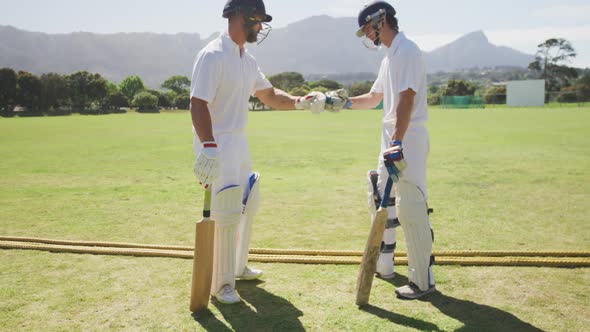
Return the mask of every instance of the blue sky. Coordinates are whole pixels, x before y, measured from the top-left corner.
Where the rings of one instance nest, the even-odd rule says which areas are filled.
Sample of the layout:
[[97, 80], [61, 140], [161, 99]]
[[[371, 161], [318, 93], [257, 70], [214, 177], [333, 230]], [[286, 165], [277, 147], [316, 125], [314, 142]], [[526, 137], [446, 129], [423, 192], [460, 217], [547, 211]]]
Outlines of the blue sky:
[[[571, 64], [582, 67], [590, 67], [590, 0], [497, 0], [493, 1], [467, 0], [401, 0], [389, 2], [397, 9], [401, 29], [418, 42], [423, 49], [430, 50], [449, 42], [464, 34], [482, 29], [493, 44], [511, 47], [530, 54], [535, 53], [537, 44], [550, 37], [562, 37], [570, 40], [578, 52], [578, 58]], [[196, 32], [205, 37], [215, 32], [225, 29], [226, 22], [220, 17], [225, 0], [30, 0], [0, 0], [0, 25], [11, 25], [21, 29], [50, 33], [67, 33], [77, 31], [101, 33], [130, 32], [154, 32], [161, 33]], [[267, 11], [275, 18], [272, 24], [275, 29], [311, 16], [324, 14], [336, 17], [356, 17], [359, 9], [367, 0], [265, 0]]]

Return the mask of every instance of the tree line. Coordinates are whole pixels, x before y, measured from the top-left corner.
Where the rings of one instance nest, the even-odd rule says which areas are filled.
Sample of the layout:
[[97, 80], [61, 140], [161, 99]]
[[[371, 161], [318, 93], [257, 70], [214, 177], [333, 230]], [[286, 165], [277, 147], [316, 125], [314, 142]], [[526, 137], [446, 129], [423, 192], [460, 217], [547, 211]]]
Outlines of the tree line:
[[98, 114], [123, 113], [127, 107], [135, 107], [138, 112], [159, 112], [159, 108], [172, 108], [187, 109], [190, 101], [189, 93], [190, 79], [184, 76], [172, 76], [162, 83], [163, 91], [148, 89], [139, 76], [134, 75], [126, 78], [118, 84], [108, 81], [99, 74], [80, 71], [67, 75], [62, 75], [55, 73], [49, 73], [38, 76], [25, 71], [16, 72], [10, 68], [0, 68], [0, 115], [7, 117], [16, 115], [25, 116], [58, 115], [68, 115], [73, 113], [88, 114]]

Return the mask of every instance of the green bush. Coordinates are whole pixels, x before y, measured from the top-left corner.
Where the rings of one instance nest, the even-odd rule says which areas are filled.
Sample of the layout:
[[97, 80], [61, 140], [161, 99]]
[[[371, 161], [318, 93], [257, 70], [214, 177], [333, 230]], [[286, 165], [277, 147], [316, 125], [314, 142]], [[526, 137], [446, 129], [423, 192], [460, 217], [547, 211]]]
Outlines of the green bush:
[[158, 97], [148, 92], [138, 92], [134, 97], [132, 103], [137, 109], [138, 112], [143, 113], [159, 113], [158, 106]]

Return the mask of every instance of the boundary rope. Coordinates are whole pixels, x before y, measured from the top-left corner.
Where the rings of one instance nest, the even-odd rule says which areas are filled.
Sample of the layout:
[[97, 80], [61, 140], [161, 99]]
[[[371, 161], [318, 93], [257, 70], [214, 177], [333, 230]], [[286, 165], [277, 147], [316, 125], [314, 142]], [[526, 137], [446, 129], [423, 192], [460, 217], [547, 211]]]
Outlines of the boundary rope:
[[[18, 237], [0, 236], [0, 249], [11, 249], [38, 250], [59, 253], [69, 253], [150, 257], [181, 258], [192, 259], [194, 254], [194, 248], [187, 246], [153, 245], [130, 243], [83, 241], [59, 240], [28, 237]], [[465, 251], [434, 251], [437, 265], [486, 266], [527, 266], [550, 267], [590, 267], [590, 251], [483, 251], [467, 250]], [[274, 263], [331, 264], [360, 264], [362, 251], [311, 250], [293, 249], [276, 249], [254, 248], [250, 250], [249, 260], [257, 262]], [[396, 253], [395, 263], [401, 265], [407, 265], [407, 258], [406, 253]]]

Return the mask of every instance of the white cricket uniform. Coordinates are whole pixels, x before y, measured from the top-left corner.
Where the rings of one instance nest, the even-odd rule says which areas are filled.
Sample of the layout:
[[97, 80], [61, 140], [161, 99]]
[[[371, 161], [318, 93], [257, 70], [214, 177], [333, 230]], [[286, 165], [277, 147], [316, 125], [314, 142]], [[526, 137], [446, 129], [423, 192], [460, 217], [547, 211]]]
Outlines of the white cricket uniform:
[[[246, 49], [241, 49], [230, 37], [226, 31], [202, 49], [198, 54], [194, 64], [191, 83], [191, 96], [207, 102], [212, 122], [213, 135], [218, 147], [218, 159], [220, 163], [219, 177], [212, 183], [211, 218], [216, 221], [214, 263], [213, 277], [211, 291], [216, 292], [225, 283], [235, 288], [236, 240], [237, 225], [235, 220], [223, 220], [222, 202], [217, 195], [221, 190], [230, 186], [239, 185], [242, 191], [247, 186], [249, 175], [252, 170], [252, 163], [247, 141], [246, 130], [250, 97], [260, 90], [273, 87], [259, 68], [253, 56], [248, 53]], [[194, 137], [194, 150], [197, 157], [203, 146], [197, 135]], [[239, 200], [241, 208], [241, 194]], [[238, 275], [243, 271], [237, 271]]]
[[[427, 214], [427, 193], [426, 170], [429, 147], [429, 135], [425, 125], [428, 118], [426, 71], [422, 52], [415, 43], [406, 38], [401, 31], [394, 39], [382, 61], [378, 76], [370, 92], [383, 93], [383, 120], [381, 150], [379, 157], [379, 179], [378, 186], [382, 196], [387, 182], [387, 171], [384, 165], [382, 154], [390, 145], [395, 129], [397, 107], [399, 103], [399, 93], [411, 89], [416, 93], [409, 126], [403, 138], [402, 147], [407, 166], [391, 194], [396, 197], [396, 208], [388, 207], [388, 219], [393, 220], [398, 217], [405, 234], [408, 252], [409, 280], [423, 290], [434, 284], [434, 277], [430, 266], [432, 249], [432, 236]], [[378, 264], [378, 270], [386, 266], [383, 273], [393, 273], [391, 262], [393, 253], [385, 254], [383, 250], [379, 261], [387, 264]], [[396, 239], [396, 228], [388, 228], [384, 234], [383, 244], [395, 247]]]
[[[383, 120], [381, 150], [379, 157], [379, 173], [388, 174], [382, 162], [382, 154], [385, 149], [389, 148], [394, 132], [396, 117], [395, 111], [399, 102], [398, 94], [410, 88], [416, 93], [409, 127], [403, 139], [402, 145], [404, 156], [408, 166], [403, 173], [402, 177], [418, 186], [427, 200], [426, 166], [426, 161], [429, 148], [429, 136], [425, 124], [428, 119], [426, 71], [422, 52], [415, 43], [405, 37], [404, 32], [400, 32], [394, 39], [383, 60], [380, 67], [378, 77], [370, 92], [383, 93]], [[385, 185], [385, 181], [380, 181], [379, 188], [382, 193]]]
[[[220, 175], [213, 184], [212, 189], [213, 194], [230, 185], [240, 185], [245, 186], [252, 168], [252, 164], [247, 142], [246, 132], [249, 104], [249, 97], [254, 95], [257, 91], [271, 88], [272, 85], [261, 71], [254, 57], [244, 48], [241, 56], [239, 46], [232, 40], [227, 32], [211, 42], [198, 53], [194, 64], [191, 85], [191, 96], [207, 102], [211, 117], [214, 138], [218, 145], [218, 155], [220, 162]], [[203, 146], [195, 134], [194, 145], [196, 156]], [[214, 201], [211, 208], [214, 209]]]

